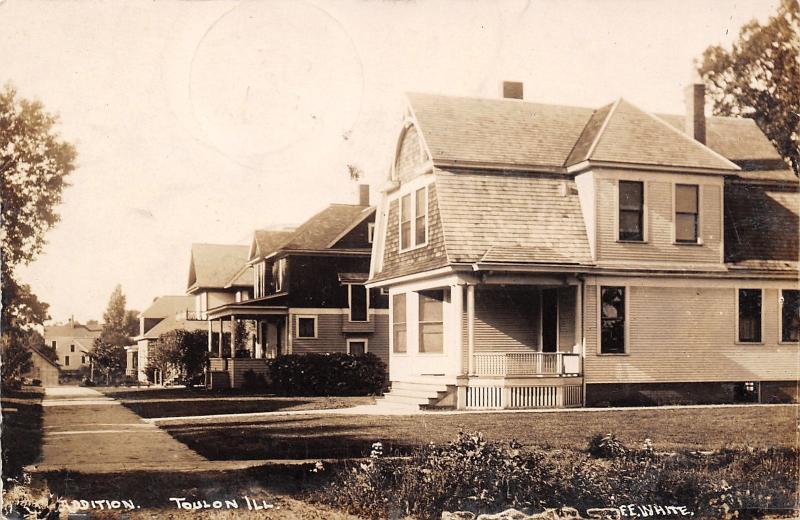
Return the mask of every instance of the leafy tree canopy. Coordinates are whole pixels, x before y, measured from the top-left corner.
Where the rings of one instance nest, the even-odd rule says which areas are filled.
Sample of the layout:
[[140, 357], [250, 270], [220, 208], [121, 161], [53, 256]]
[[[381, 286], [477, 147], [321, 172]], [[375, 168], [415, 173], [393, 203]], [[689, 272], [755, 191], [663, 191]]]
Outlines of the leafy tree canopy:
[[107, 385], [112, 377], [119, 376], [124, 373], [126, 364], [126, 353], [123, 346], [110, 343], [105, 341], [101, 338], [96, 338], [89, 355], [98, 370], [106, 376]]
[[101, 338], [104, 342], [115, 345], [123, 346], [131, 344], [133, 336], [138, 335], [138, 312], [134, 311], [126, 311], [126, 298], [122, 291], [122, 287], [118, 284], [115, 288], [110, 297], [107, 308], [103, 315], [104, 322], [101, 334]]
[[713, 110], [716, 115], [752, 117], [773, 143], [781, 155], [792, 167], [796, 174], [800, 175], [800, 4], [795, 0], [782, 0], [778, 12], [763, 25], [754, 20], [742, 27], [738, 39], [729, 50], [720, 46], [710, 46], [704, 52], [697, 68], [704, 81], [713, 104]]

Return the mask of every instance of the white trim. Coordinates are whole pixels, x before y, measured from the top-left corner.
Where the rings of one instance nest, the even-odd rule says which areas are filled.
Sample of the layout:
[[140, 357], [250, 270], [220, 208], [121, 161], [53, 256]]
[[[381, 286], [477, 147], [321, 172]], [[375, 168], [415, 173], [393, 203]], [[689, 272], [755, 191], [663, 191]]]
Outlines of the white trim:
[[[318, 315], [308, 315], [299, 314], [295, 315], [294, 314], [296, 326], [297, 332], [297, 338], [295, 338], [299, 340], [314, 339], [319, 339], [318, 332]], [[314, 337], [304, 336], [300, 336], [300, 331], [299, 320], [302, 319], [314, 319]]]
[[403, 283], [411, 282], [441, 275], [451, 274], [455, 272], [450, 266], [435, 269], [387, 279], [376, 282], [367, 282], [365, 285], [369, 288], [378, 288], [388, 286], [392, 286]]
[[374, 243], [375, 232], [375, 228], [376, 226], [374, 222], [371, 222], [367, 224], [367, 240], [370, 244]]
[[[362, 223], [376, 211], [376, 208], [372, 206], [369, 206], [361, 212], [365, 214], [359, 218], [351, 223], [351, 224], [326, 246], [327, 250], [331, 248], [343, 238], [352, 231], [358, 226]], [[369, 223], [372, 224], [374, 227], [374, 223]]]
[[[624, 284], [602, 284], [597, 284], [596, 297], [597, 301], [596, 306], [597, 310], [596, 315], [596, 321], [597, 341], [595, 354], [598, 356], [630, 356], [630, 289], [628, 285]], [[606, 352], [602, 352], [602, 291], [604, 287], [610, 288], [613, 287], [622, 287], [624, 291], [624, 297], [625, 299], [624, 306], [625, 318], [624, 316], [623, 352], [616, 353]]]
[[[370, 320], [370, 291], [364, 284], [350, 283], [346, 283], [348, 290], [348, 306], [347, 310], [348, 322], [353, 323], [368, 323]], [[366, 320], [352, 320], [352, 287], [355, 285], [359, 286], [364, 287], [366, 295], [366, 307], [365, 312], [366, 316]]]
[[783, 345], [796, 345], [800, 346], [800, 342], [794, 341], [783, 341], [783, 306], [784, 302], [783, 297], [783, 291], [796, 291], [800, 292], [800, 290], [796, 286], [791, 288], [785, 287], [777, 289], [777, 314], [778, 324], [777, 331], [778, 329], [777, 343]]
[[346, 338], [347, 349], [347, 353], [350, 354], [351, 352], [351, 346], [350, 348], [351, 343], [356, 342], [364, 343], [364, 351], [365, 355], [369, 351], [368, 346], [368, 338], [365, 337], [361, 338], [356, 337]]
[[[429, 237], [429, 186], [433, 183], [428, 183], [420, 187], [410, 187], [408, 191], [404, 190], [397, 196], [398, 204], [398, 252], [403, 253], [427, 246]], [[417, 192], [424, 189], [425, 199], [425, 220], [424, 225], [425, 237], [424, 242], [416, 243], [416, 227], [417, 215], [416, 204]], [[410, 198], [410, 226], [409, 247], [405, 248], [402, 247], [402, 228], [403, 222], [402, 199], [407, 196]]]
[[[756, 287], [739, 285], [734, 288], [735, 308], [735, 330], [734, 343], [738, 345], [765, 345], [765, 310], [764, 287]], [[760, 317], [760, 341], [742, 341], [739, 336], [740, 329], [739, 324], [739, 294], [741, 290], [759, 290], [761, 294]]]

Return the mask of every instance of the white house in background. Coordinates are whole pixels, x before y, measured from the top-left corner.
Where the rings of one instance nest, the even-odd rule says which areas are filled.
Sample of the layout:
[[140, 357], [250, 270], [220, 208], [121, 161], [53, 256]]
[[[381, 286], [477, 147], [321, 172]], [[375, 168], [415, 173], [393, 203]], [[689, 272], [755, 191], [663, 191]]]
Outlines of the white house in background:
[[149, 351], [152, 344], [162, 334], [176, 329], [197, 330], [206, 330], [205, 321], [198, 320], [195, 313], [195, 297], [180, 295], [168, 295], [155, 298], [150, 306], [139, 315], [140, 323], [140, 334], [134, 338], [136, 345], [126, 347], [127, 356], [126, 375], [135, 376], [140, 382], [147, 382], [146, 370]]
[[58, 362], [63, 372], [76, 372], [90, 365], [89, 353], [92, 348], [94, 340], [100, 336], [102, 325], [98, 324], [90, 325], [82, 324], [70, 319], [68, 324], [45, 326], [44, 331], [45, 344], [55, 349], [58, 356]]
[[208, 309], [231, 303], [243, 301], [249, 299], [252, 286], [252, 274], [242, 271], [249, 259], [250, 248], [246, 245], [212, 244], [197, 243], [192, 245], [187, 290], [187, 294], [194, 297], [194, 310], [196, 319], [205, 319]]
[[480, 99], [411, 94], [379, 211], [368, 287], [389, 289], [391, 311], [390, 402], [476, 409], [685, 402], [783, 401], [797, 399], [800, 328], [800, 296], [798, 292], [798, 181], [753, 120], [704, 116], [704, 86], [692, 85], [687, 91], [687, 112], [684, 116], [650, 114], [622, 99], [598, 109], [536, 104], [517, 99]]

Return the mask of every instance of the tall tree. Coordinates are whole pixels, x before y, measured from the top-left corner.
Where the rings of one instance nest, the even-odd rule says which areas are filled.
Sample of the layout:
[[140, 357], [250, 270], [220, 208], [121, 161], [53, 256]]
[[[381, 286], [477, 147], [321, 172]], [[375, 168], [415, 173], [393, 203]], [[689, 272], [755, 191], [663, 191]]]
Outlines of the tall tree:
[[134, 337], [140, 334], [140, 330], [139, 311], [130, 309], [125, 311], [125, 334], [130, 337]]
[[130, 323], [125, 309], [126, 303], [126, 299], [122, 291], [122, 287], [118, 284], [115, 288], [110, 297], [107, 308], [103, 316], [104, 322], [101, 334], [101, 338], [103, 342], [114, 345], [123, 346], [130, 344], [131, 340], [130, 329]]
[[76, 154], [74, 147], [61, 139], [56, 130], [57, 117], [45, 111], [41, 103], [20, 98], [13, 86], [7, 85], [0, 92], [0, 192], [2, 196], [0, 240], [0, 285], [2, 289], [2, 309], [0, 313], [0, 327], [3, 345], [3, 380], [20, 372], [22, 365], [12, 366], [21, 357], [12, 355], [11, 350], [22, 348], [29, 339], [31, 328], [48, 319], [47, 304], [40, 302], [29, 286], [19, 283], [15, 277], [16, 268], [32, 261], [40, 252], [45, 242], [43, 235], [60, 220], [54, 208], [61, 202], [66, 177], [73, 171]]
[[753, 119], [769, 138], [796, 174], [800, 175], [800, 3], [796, 0], [782, 0], [777, 13], [761, 26], [755, 19], [741, 28], [738, 40], [728, 49], [718, 46], [710, 46], [704, 52], [697, 68], [706, 85], [713, 104], [713, 112], [719, 115], [748, 117]]
[[94, 365], [106, 378], [106, 384], [109, 384], [112, 377], [116, 377], [123, 374], [126, 366], [126, 353], [123, 345], [113, 344], [105, 341], [101, 338], [96, 338], [89, 355]]

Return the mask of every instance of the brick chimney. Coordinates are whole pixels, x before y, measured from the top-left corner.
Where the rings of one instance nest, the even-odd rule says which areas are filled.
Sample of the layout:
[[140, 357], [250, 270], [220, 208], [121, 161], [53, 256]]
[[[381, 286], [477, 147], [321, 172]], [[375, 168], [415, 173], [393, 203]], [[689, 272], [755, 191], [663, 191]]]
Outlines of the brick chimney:
[[685, 105], [686, 109], [685, 120], [685, 133], [702, 144], [706, 144], [706, 121], [704, 109], [705, 109], [705, 85], [698, 81], [687, 86], [685, 90]]
[[358, 204], [361, 206], [370, 206], [370, 189], [368, 184], [359, 184], [359, 195]]
[[515, 99], [522, 100], [524, 92], [523, 83], [515, 81], [502, 81], [502, 97], [505, 99]]

